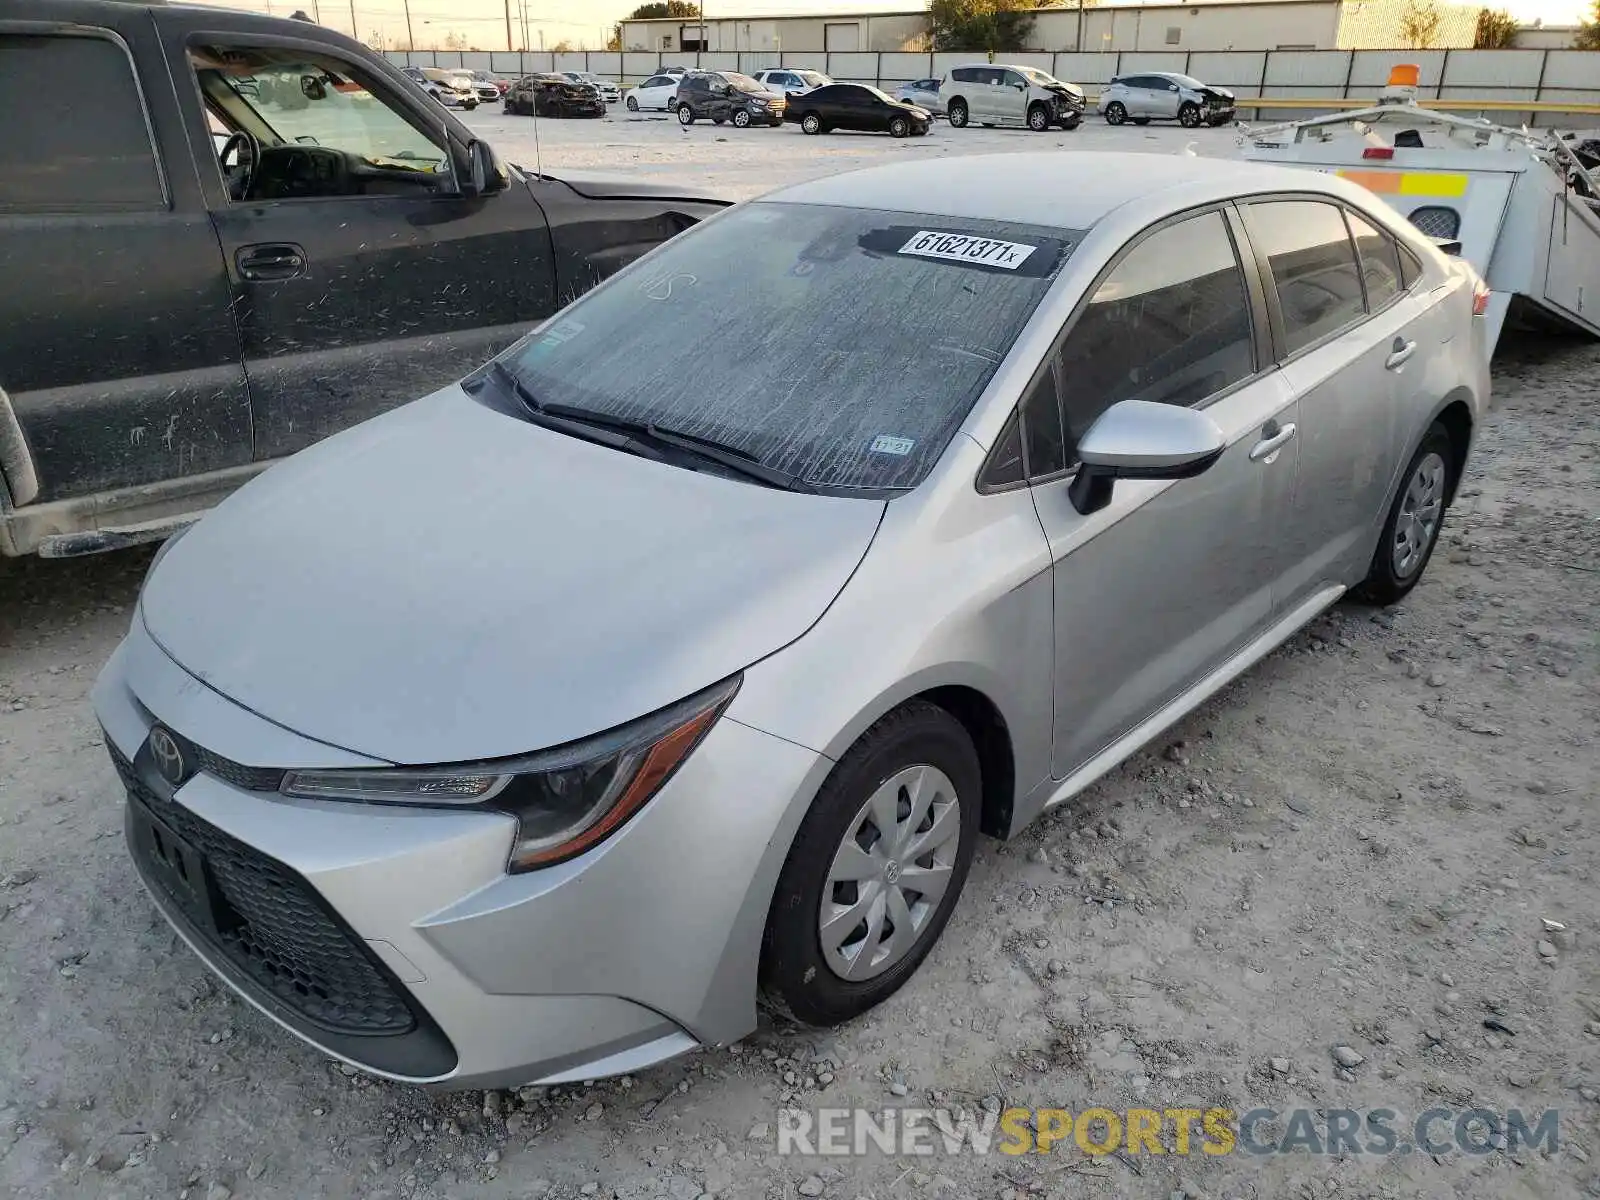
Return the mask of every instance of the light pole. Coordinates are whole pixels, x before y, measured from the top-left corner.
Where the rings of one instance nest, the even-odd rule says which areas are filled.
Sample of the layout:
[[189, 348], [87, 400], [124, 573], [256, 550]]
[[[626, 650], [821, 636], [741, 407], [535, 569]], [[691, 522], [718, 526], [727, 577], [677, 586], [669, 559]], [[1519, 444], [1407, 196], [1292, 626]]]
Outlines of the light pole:
[[414, 51], [416, 47], [409, 4], [409, 0], [403, 0], [408, 36], [408, 50]]

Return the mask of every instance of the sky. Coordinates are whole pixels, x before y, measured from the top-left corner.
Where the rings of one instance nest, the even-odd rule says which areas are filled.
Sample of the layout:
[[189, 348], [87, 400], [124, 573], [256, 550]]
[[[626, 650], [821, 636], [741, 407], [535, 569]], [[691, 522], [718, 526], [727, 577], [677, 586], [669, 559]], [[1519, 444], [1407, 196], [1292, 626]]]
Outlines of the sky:
[[[446, 36], [457, 33], [473, 45], [488, 49], [505, 49], [507, 0], [205, 0], [211, 3], [286, 16], [299, 7], [331, 27], [350, 33], [352, 5], [358, 34], [365, 41], [374, 30], [402, 44], [407, 30], [405, 8], [409, 5], [412, 31], [418, 48], [443, 48]], [[576, 48], [601, 49], [612, 25], [633, 9], [641, 0], [508, 0], [514, 36], [520, 44], [524, 11], [527, 18], [529, 48], [551, 47], [564, 40]], [[706, 0], [706, 18], [791, 13], [902, 11], [923, 7], [925, 0]], [[1589, 10], [1589, 0], [1488, 0], [1493, 7], [1509, 9], [1518, 19], [1528, 23], [1541, 18], [1546, 25], [1573, 25]]]

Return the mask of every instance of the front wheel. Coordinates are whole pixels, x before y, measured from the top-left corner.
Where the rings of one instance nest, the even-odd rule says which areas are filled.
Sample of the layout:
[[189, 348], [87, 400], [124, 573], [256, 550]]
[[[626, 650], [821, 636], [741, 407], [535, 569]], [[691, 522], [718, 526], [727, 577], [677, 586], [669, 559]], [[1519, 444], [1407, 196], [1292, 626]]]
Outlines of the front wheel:
[[1435, 548], [1451, 493], [1453, 452], [1449, 433], [1441, 423], [1431, 425], [1402, 477], [1402, 484], [1386, 521], [1367, 576], [1359, 588], [1359, 594], [1367, 600], [1384, 605], [1396, 603], [1418, 584]]
[[947, 121], [953, 128], [964, 128], [968, 124], [969, 112], [967, 105], [962, 100], [952, 100], [949, 104], [947, 110]]
[[836, 764], [804, 818], [779, 878], [763, 942], [761, 969], [763, 991], [791, 1017], [807, 1024], [834, 1025], [858, 1015], [892, 995], [910, 978], [941, 934], [967, 877], [978, 837], [982, 771], [965, 728], [944, 710], [925, 701], [913, 701], [878, 721]]
[[1185, 102], [1180, 108], [1178, 116], [1180, 124], [1186, 128], [1195, 128], [1203, 123], [1203, 115], [1198, 105], [1192, 102]]
[[747, 111], [741, 110], [734, 113], [732, 117], [732, 123], [737, 128], [744, 129], [749, 127], [751, 123], [751, 116]]
[[1107, 123], [1113, 126], [1122, 126], [1127, 120], [1127, 110], [1121, 102], [1112, 102], [1106, 108], [1104, 114]]
[[908, 119], [902, 116], [896, 116], [890, 120], [888, 130], [891, 136], [898, 139], [909, 136], [910, 130], [910, 123]]
[[626, 108], [631, 112], [637, 113], [640, 108], [637, 98], [633, 96], [629, 96], [626, 101]]
[[1048, 132], [1051, 124], [1049, 110], [1042, 104], [1036, 104], [1029, 109], [1027, 116], [1027, 125], [1033, 132]]
[[822, 131], [822, 124], [819, 115], [815, 113], [807, 113], [802, 117], [801, 124], [802, 131], [809, 135], [819, 135]]
[[691, 126], [695, 119], [693, 112], [688, 104], [678, 106], [677, 115], [681, 126]]

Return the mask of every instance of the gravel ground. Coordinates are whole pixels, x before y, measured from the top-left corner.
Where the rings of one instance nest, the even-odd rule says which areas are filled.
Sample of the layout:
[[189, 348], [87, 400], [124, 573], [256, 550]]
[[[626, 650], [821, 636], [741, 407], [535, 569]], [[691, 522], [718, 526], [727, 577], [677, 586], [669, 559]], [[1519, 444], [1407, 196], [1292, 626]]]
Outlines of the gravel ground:
[[[945, 938], [915, 980], [873, 1015], [829, 1033], [765, 1027], [742, 1044], [592, 1087], [436, 1096], [354, 1075], [294, 1041], [218, 986], [154, 913], [123, 854], [118, 791], [86, 700], [91, 681], [126, 625], [149, 550], [70, 562], [0, 562], [0, 1189], [17, 1196], [248, 1197], [888, 1197], [1478, 1197], [1500, 1200], [1600, 1195], [1600, 867], [1596, 611], [1600, 604], [1600, 426], [1594, 400], [1600, 348], [1513, 337], [1497, 362], [1495, 408], [1427, 579], [1400, 608], [1338, 607], [1136, 759], [1008, 846], [985, 845]], [[1328, 1109], [1559, 1108], [1560, 1149], [1432, 1156], [1087, 1156], [792, 1158], [775, 1153], [781, 1107], [933, 1104]], [[782, 182], [902, 155], [1041, 145], [1232, 149], [1227, 134], [1087, 129], [1074, 136], [939, 130], [919, 142], [616, 121], [542, 124], [544, 165], [627, 170], [750, 194]], [[517, 161], [531, 160], [531, 122], [489, 115], [475, 121]]]

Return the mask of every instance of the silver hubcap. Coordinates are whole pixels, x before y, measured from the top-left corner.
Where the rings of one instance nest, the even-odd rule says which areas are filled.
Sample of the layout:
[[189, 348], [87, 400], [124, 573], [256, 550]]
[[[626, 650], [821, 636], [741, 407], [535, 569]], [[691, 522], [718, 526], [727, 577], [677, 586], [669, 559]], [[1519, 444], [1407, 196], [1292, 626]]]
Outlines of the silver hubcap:
[[1419, 464], [1407, 484], [1396, 525], [1392, 550], [1392, 566], [1397, 577], [1406, 578], [1418, 568], [1438, 531], [1442, 514], [1446, 474], [1445, 464], [1437, 453], [1428, 453]]
[[901, 770], [878, 787], [853, 818], [831, 864], [819, 912], [819, 939], [827, 964], [838, 977], [856, 982], [873, 978], [899, 963], [918, 943], [949, 885], [961, 839], [961, 804], [950, 779], [933, 765], [917, 765]]

